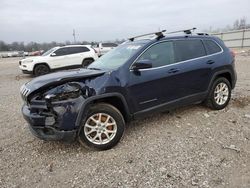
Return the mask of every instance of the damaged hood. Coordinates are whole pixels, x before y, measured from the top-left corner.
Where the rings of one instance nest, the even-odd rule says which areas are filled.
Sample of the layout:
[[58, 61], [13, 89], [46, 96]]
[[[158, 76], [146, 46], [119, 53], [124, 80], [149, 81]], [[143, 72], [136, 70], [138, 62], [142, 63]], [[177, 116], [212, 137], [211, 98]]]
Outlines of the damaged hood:
[[29, 94], [30, 93], [38, 89], [50, 86], [51, 85], [55, 85], [63, 83], [70, 81], [75, 81], [84, 78], [90, 78], [99, 76], [104, 74], [106, 72], [102, 70], [101, 70], [81, 69], [76, 69], [78, 70], [61, 71], [61, 72], [52, 73], [35, 78], [29, 82], [24, 85], [30, 90]]

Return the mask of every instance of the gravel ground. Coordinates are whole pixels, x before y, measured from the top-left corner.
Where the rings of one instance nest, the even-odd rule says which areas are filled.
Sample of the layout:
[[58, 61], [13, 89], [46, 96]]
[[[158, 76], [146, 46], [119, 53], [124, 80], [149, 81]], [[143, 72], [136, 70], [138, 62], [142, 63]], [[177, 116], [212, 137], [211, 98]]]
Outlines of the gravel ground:
[[200, 105], [195, 105], [175, 110], [168, 113], [155, 114], [149, 117], [131, 122], [128, 126], [123, 140], [113, 149], [106, 151], [90, 151], [81, 147], [79, 143], [69, 144], [58, 142], [46, 142], [33, 137], [27, 128], [27, 124], [22, 117], [20, 110], [22, 102], [18, 92], [21, 85], [32, 78], [22, 74], [18, 69], [18, 58], [0, 59], [0, 124], [1, 128], [0, 135], [0, 187], [101, 187], [214, 187], [250, 188], [250, 83], [250, 54], [238, 53], [237, 60], [238, 82], [229, 106], [225, 109], [220, 111], [213, 111]]

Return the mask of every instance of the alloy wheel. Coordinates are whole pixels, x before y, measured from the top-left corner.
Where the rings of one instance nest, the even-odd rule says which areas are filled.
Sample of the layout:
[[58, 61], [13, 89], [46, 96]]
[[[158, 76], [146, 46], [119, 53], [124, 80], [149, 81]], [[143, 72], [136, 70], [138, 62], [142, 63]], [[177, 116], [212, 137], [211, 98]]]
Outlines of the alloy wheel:
[[229, 89], [226, 83], [220, 82], [222, 83], [220, 83], [215, 87], [214, 94], [214, 98], [215, 102], [219, 105], [223, 105], [227, 102], [229, 95]]
[[113, 117], [105, 113], [98, 113], [90, 116], [87, 120], [84, 126], [84, 133], [87, 139], [94, 144], [100, 145], [109, 143], [115, 136], [117, 132], [117, 126], [116, 122]]

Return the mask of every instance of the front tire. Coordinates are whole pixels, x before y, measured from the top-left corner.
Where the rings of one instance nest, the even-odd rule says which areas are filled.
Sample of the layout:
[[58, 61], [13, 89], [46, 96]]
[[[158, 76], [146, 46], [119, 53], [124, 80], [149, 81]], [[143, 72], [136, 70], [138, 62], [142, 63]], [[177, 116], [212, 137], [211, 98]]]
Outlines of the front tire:
[[114, 107], [114, 106], [104, 103], [98, 103], [100, 104], [96, 104], [89, 109], [88, 114], [84, 121], [79, 131], [78, 135], [78, 139], [81, 144], [88, 147], [100, 150], [105, 150], [109, 149], [113, 147], [119, 142], [123, 135], [125, 128], [125, 122], [123, 117], [119, 110]]
[[36, 65], [34, 69], [34, 75], [37, 76], [48, 74], [50, 71], [50, 70], [48, 66], [44, 64], [39, 64], [41, 65]]
[[209, 93], [209, 95], [205, 102], [205, 104], [209, 107], [214, 110], [220, 110], [225, 108], [228, 104], [230, 100], [231, 96], [231, 85], [227, 79], [223, 77], [219, 77], [221, 78], [218, 78], [214, 81]]

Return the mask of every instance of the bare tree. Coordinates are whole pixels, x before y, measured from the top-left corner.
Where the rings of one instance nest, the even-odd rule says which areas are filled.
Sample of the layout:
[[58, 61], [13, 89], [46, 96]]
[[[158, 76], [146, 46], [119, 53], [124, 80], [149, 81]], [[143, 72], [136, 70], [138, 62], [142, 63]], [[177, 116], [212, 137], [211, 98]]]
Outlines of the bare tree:
[[245, 29], [247, 24], [246, 23], [246, 18], [244, 17], [240, 19], [239, 24], [239, 29]]
[[233, 29], [235, 30], [239, 29], [239, 19], [235, 20], [235, 21], [233, 25]]

